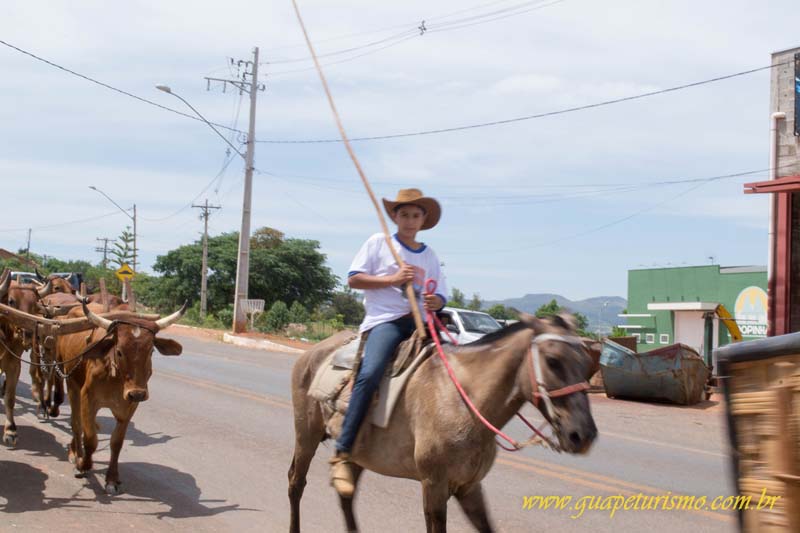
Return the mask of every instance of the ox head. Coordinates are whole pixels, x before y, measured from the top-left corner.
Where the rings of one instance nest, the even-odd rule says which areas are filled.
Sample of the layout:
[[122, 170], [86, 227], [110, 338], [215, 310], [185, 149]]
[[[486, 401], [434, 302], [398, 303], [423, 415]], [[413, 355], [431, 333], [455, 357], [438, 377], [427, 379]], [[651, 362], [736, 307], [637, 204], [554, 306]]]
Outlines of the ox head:
[[166, 317], [154, 321], [145, 319], [133, 313], [123, 318], [111, 320], [95, 314], [88, 307], [85, 300], [81, 300], [85, 315], [93, 325], [105, 332], [104, 337], [86, 350], [83, 355], [85, 359], [96, 359], [107, 358], [112, 377], [123, 380], [122, 394], [125, 401], [140, 402], [148, 399], [148, 382], [152, 372], [152, 355], [154, 348], [164, 355], [180, 355], [183, 346], [171, 339], [158, 338], [158, 333], [181, 318], [187, 308], [186, 304], [178, 311]]
[[66, 279], [59, 277], [52, 277], [49, 281], [52, 285], [52, 293], [63, 293], [70, 294], [74, 291], [71, 285]]
[[586, 453], [597, 436], [597, 429], [591, 413], [587, 393], [588, 385], [587, 380], [591, 370], [592, 360], [586, 352], [582, 340], [578, 337], [576, 320], [571, 315], [563, 314], [541, 319], [522, 313], [519, 320], [535, 332], [522, 380], [525, 384], [520, 387], [526, 391], [527, 399], [535, 405], [552, 425], [558, 438], [560, 448], [571, 453]]
[[[25, 313], [33, 315], [40, 314], [39, 304], [41, 299], [52, 293], [52, 283], [49, 282], [43, 286], [39, 286], [33, 283], [21, 283], [14, 281], [9, 284], [7, 291], [7, 302], [9, 306]], [[24, 330], [20, 332], [24, 349], [31, 349], [32, 339], [30, 332]]]

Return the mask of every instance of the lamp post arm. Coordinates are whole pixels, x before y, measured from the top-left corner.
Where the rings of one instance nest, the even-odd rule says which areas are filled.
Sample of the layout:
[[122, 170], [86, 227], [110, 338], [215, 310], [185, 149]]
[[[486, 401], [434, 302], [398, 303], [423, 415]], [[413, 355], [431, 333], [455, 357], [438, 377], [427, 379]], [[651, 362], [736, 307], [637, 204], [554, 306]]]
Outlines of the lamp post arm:
[[245, 159], [245, 155], [235, 146], [211, 123], [193, 106], [186, 100], [175, 92], [168, 92], [182, 101], [185, 104], [202, 120], [221, 138], [241, 157]]

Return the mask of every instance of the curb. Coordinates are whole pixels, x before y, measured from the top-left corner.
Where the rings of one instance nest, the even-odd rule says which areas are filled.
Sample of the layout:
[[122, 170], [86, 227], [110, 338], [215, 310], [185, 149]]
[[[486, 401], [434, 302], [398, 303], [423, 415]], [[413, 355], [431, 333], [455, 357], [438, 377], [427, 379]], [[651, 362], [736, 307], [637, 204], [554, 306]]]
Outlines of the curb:
[[305, 352], [305, 350], [294, 348], [267, 340], [261, 339], [254, 339], [233, 335], [225, 332], [222, 337], [223, 342], [229, 343], [240, 347], [260, 349], [270, 351], [276, 351], [295, 354], [299, 354]]

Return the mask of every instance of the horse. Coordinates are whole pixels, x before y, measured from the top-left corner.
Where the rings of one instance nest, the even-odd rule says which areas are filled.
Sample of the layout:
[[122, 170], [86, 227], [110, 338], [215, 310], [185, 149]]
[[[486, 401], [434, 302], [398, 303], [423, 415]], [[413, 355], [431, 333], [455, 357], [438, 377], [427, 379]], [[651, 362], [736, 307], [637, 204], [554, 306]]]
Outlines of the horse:
[[[454, 495], [472, 525], [480, 532], [492, 531], [481, 486], [496, 457], [495, 435], [469, 410], [449, 377], [442, 360], [432, 355], [421, 363], [409, 379], [386, 428], [380, 428], [365, 421], [352, 450], [351, 459], [356, 482], [364, 469], [388, 476], [418, 480], [422, 484], [423, 509], [428, 533], [444, 533], [446, 529], [447, 500]], [[520, 321], [469, 344], [443, 348], [458, 379], [481, 414], [495, 427], [502, 428], [526, 402], [534, 403], [554, 429], [558, 449], [575, 454], [587, 453], [597, 434], [584, 385], [588, 378], [592, 361], [583, 349], [572, 318], [561, 314], [544, 320], [522, 313]], [[314, 375], [329, 355], [352, 333], [342, 332], [312, 347], [297, 359], [292, 371], [292, 399], [294, 411], [295, 447], [289, 473], [290, 533], [300, 533], [300, 504], [310, 463], [320, 443], [329, 437], [322, 405], [308, 394]], [[348, 531], [358, 531], [352, 505], [351, 498], [339, 497]], [[554, 391], [565, 388], [575, 391], [562, 396]]]

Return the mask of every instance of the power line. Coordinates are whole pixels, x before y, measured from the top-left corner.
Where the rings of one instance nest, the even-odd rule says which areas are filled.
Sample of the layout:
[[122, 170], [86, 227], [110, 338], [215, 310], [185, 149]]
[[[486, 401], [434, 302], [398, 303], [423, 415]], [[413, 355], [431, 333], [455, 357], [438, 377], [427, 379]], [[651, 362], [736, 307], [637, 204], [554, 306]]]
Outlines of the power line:
[[[700, 86], [743, 76], [789, 64], [789, 62], [776, 64], [747, 70], [699, 81], [634, 95], [546, 112], [518, 117], [474, 124], [429, 130], [383, 135], [355, 137], [348, 140], [352, 141], [367, 141], [392, 139], [446, 133], [502, 125], [554, 116], [626, 102]], [[296, 140], [256, 140], [260, 143], [287, 144], [340, 143], [342, 139], [334, 138], [328, 139]]]
[[31, 230], [38, 231], [53, 229], [59, 229], [67, 225], [78, 224], [112, 216], [117, 214], [120, 212], [115, 210], [115, 211], [95, 216], [79, 219], [61, 222], [54, 224], [40, 226], [36, 227], [10, 228], [0, 229], [0, 232], [18, 232]]
[[[329, 66], [351, 61], [393, 47], [411, 39], [419, 37], [428, 32], [433, 33], [454, 30], [485, 23], [536, 10], [565, 1], [566, 0], [555, 0], [550, 2], [540, 3], [532, 7], [529, 6], [537, 1], [527, 1], [521, 4], [486, 14], [478, 15], [454, 21], [433, 25], [428, 28], [424, 19], [418, 27], [416, 22], [411, 28], [397, 34], [375, 41], [361, 45], [338, 50], [322, 54], [317, 57], [328, 57], [355, 52], [388, 42], [388, 44], [372, 50], [340, 60], [324, 63], [320, 66]], [[310, 56], [293, 58], [266, 62], [266, 64], [280, 64], [302, 62], [311, 62]], [[270, 72], [270, 76], [278, 76], [314, 70], [314, 66], [302, 68]], [[505, 12], [506, 14], [485, 20], [479, 19]], [[462, 24], [461, 23], [478, 19], [472, 23]], [[528, 7], [521, 11], [517, 10], [522, 7]]]
[[[365, 35], [370, 35], [400, 28], [408, 28], [419, 24], [419, 19], [416, 21], [379, 28], [371, 30], [336, 35], [327, 38], [314, 40], [316, 44], [355, 37]], [[444, 14], [431, 17], [427, 17], [423, 20], [431, 21], [444, 19], [467, 12], [499, 4], [506, 3], [513, 0], [497, 0], [490, 2], [462, 9]], [[292, 45], [284, 45], [271, 48], [266, 51], [271, 52], [277, 50], [295, 48], [306, 48], [305, 42]]]
[[[174, 109], [157, 103], [129, 92], [115, 87], [95, 79], [62, 66], [2, 40], [0, 40], [0, 44], [26, 55], [46, 64], [100, 86], [150, 105], [190, 119], [201, 122], [205, 122], [194, 116]], [[211, 122], [213, 125], [224, 129], [231, 130], [229, 127]], [[245, 133], [238, 130], [232, 130], [241, 133]]]

